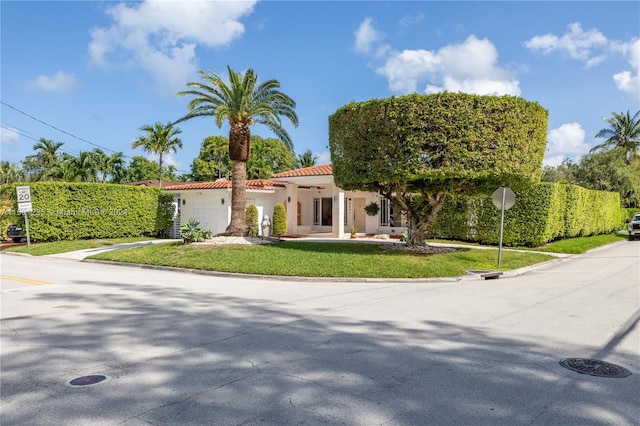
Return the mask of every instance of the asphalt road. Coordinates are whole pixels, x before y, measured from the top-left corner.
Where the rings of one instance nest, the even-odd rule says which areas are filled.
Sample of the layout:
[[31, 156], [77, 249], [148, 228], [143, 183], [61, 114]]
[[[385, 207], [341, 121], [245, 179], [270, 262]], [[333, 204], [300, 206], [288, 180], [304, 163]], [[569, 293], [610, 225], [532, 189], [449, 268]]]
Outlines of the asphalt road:
[[[483, 281], [400, 283], [300, 282], [221, 277], [1, 253], [1, 400], [0, 425], [279, 425], [302, 424], [413, 425], [638, 425], [640, 410], [640, 242], [622, 242], [514, 277]], [[595, 377], [564, 369], [558, 361], [571, 357], [599, 359], [625, 367], [633, 374], [625, 378]], [[70, 388], [70, 379], [93, 374], [105, 375], [108, 379], [94, 386]]]

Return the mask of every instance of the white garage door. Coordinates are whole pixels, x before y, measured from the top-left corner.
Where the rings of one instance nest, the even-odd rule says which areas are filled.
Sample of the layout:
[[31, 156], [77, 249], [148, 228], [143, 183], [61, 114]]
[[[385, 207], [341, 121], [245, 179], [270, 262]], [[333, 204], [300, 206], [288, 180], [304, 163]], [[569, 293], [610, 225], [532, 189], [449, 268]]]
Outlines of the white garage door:
[[218, 208], [213, 206], [210, 204], [195, 204], [193, 213], [194, 219], [200, 222], [199, 228], [204, 229], [209, 229], [215, 234], [221, 231], [217, 231], [218, 219]]

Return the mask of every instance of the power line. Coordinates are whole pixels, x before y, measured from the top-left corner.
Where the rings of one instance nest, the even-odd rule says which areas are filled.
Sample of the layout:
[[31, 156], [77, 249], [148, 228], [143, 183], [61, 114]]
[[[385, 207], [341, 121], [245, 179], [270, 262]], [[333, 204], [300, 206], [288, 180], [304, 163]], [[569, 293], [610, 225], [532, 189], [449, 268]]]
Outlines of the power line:
[[[0, 127], [17, 134], [28, 139], [30, 139], [34, 141], [39, 142], [40, 140], [28, 135], [26, 131], [19, 129], [15, 127], [9, 127], [2, 124], [0, 124]], [[75, 152], [75, 151], [63, 148], [60, 148], [60, 152], [61, 151], [68, 154], [75, 155], [79, 155], [79, 153]]]
[[67, 135], [71, 137], [94, 146], [113, 153], [117, 153], [115, 151], [77, 136], [73, 134], [58, 128], [23, 111], [17, 108], [2, 101], [0, 101], [0, 105], [1, 104], [40, 123], [51, 128]]
[[[133, 157], [126, 155], [120, 151], [115, 151], [72, 134], [33, 116], [5, 102], [0, 101], [0, 105], [1, 104], [21, 114], [55, 130], [65, 134], [73, 138], [81, 141], [110, 152], [113, 153], [120, 153], [126, 158], [133, 159]], [[188, 171], [176, 169], [176, 172], [191, 173]], [[8, 130], [14, 131], [16, 130], [1, 126]], [[23, 136], [33, 139], [34, 138], [21, 134]], [[21, 133], [17, 132], [16, 133], [20, 134]]]

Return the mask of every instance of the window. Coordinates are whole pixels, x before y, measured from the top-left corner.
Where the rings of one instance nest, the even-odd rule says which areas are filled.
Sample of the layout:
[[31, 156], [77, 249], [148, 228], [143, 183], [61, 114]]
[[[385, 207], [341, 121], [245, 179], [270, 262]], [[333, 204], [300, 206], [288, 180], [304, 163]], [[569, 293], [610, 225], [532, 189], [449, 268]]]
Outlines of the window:
[[390, 200], [386, 198], [380, 198], [380, 211], [379, 215], [380, 219], [380, 226], [388, 226], [392, 227], [399, 226], [401, 221], [400, 215], [396, 215], [393, 208]]
[[328, 226], [332, 225], [332, 197], [324, 197], [322, 198], [314, 198], [313, 202], [314, 214], [314, 225]]
[[380, 211], [379, 215], [380, 221], [380, 226], [389, 226], [390, 211], [389, 200], [386, 198], [381, 198], [380, 201]]

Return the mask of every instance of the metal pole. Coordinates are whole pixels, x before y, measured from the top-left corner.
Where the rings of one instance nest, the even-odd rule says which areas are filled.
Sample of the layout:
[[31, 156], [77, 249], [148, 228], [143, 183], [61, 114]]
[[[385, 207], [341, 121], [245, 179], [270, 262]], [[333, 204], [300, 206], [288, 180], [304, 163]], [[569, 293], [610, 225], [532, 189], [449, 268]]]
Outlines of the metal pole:
[[506, 187], [502, 187], [502, 192], [501, 215], [500, 225], [499, 240], [499, 246], [498, 267], [502, 266], [501, 265], [502, 250], [503, 232], [504, 217], [505, 209]]
[[30, 246], [30, 239], [29, 228], [28, 217], [28, 213], [24, 212], [25, 220], [26, 234], [27, 240], [27, 244], [29, 248]]

